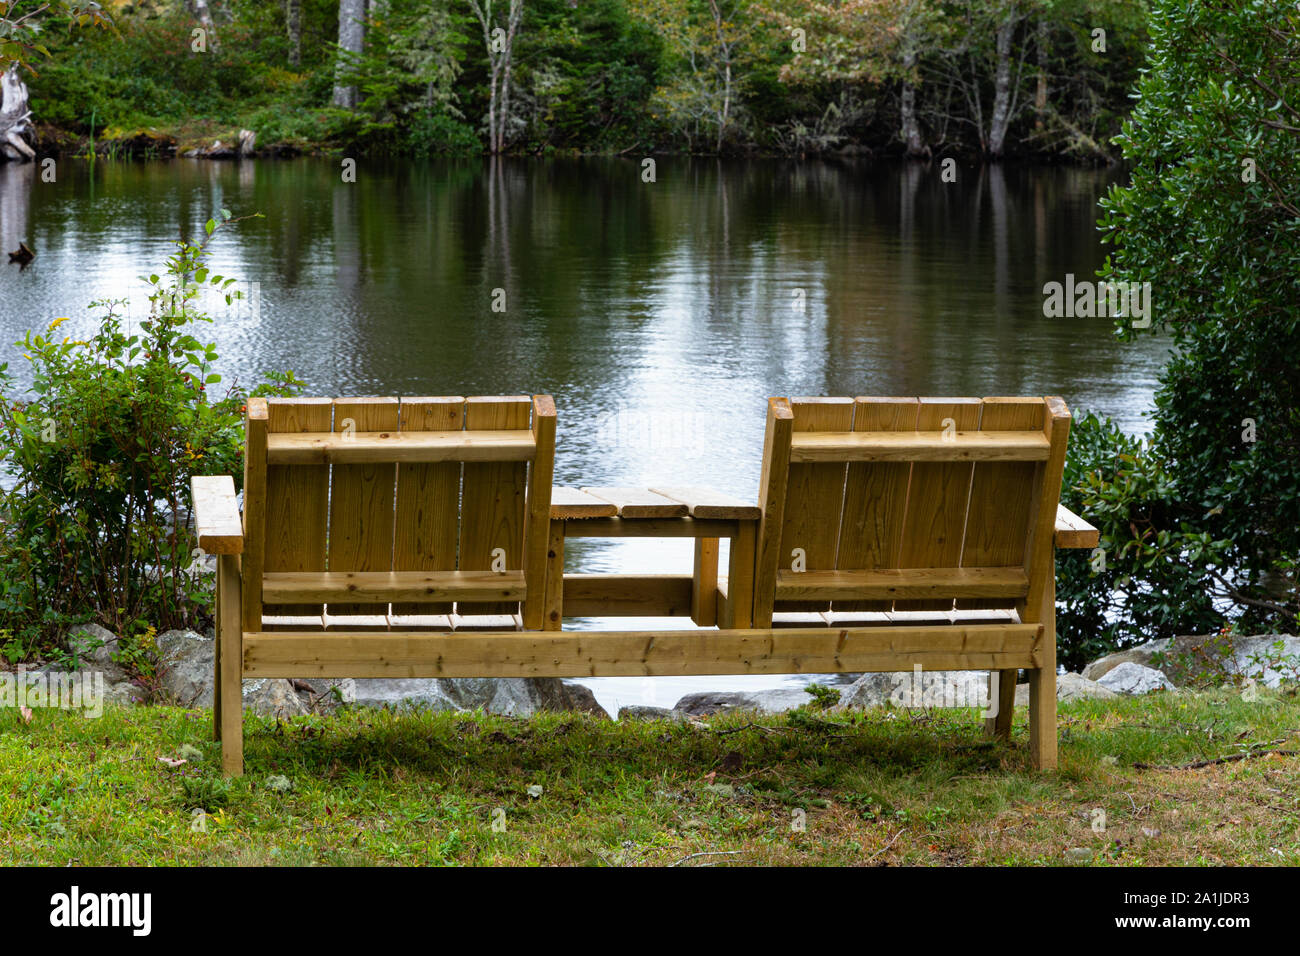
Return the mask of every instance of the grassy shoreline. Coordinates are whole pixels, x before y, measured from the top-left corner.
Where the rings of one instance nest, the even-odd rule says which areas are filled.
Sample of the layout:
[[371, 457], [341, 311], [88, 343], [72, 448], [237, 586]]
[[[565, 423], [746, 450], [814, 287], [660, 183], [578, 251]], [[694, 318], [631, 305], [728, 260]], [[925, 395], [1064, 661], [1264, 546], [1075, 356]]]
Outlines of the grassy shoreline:
[[[478, 714], [408, 714], [352, 709], [330, 718], [246, 719], [247, 777], [222, 785], [210, 711], [167, 707], [108, 708], [98, 721], [70, 712], [36, 709], [28, 724], [14, 708], [0, 711], [0, 863], [66, 865], [390, 864], [565, 865], [1145, 865], [1300, 864], [1300, 757], [1266, 753], [1193, 769], [1151, 769], [1246, 753], [1300, 749], [1300, 700], [1293, 689], [1250, 700], [1227, 690], [1064, 704], [1061, 709], [1061, 771], [1052, 775], [1030, 770], [1022, 710], [1011, 745], [986, 741], [975, 711], [792, 712], [775, 718], [729, 713], [696, 725], [604, 721], [572, 714], [548, 714], [525, 720]], [[174, 768], [158, 761], [188, 745], [189, 762]]]

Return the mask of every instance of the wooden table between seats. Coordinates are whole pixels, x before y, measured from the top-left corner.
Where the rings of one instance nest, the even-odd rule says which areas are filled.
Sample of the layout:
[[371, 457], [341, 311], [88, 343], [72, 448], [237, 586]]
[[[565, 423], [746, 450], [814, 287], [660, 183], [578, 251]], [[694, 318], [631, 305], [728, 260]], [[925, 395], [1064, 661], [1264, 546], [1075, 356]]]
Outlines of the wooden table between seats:
[[[547, 564], [544, 630], [561, 630], [563, 617], [689, 616], [696, 625], [747, 628], [752, 624], [753, 584], [759, 507], [707, 488], [661, 486], [652, 488], [552, 488]], [[581, 573], [563, 574], [565, 538], [686, 537], [696, 541], [692, 574], [631, 574]], [[727, 579], [719, 578], [719, 541], [730, 538]]]

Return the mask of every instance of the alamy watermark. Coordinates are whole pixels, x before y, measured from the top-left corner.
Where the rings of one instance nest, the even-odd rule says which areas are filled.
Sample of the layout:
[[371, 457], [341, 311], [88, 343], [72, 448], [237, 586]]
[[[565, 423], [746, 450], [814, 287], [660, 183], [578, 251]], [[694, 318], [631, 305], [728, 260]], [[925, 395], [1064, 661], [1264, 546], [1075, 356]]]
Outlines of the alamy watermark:
[[1108, 317], [1131, 318], [1133, 328], [1149, 328], [1151, 324], [1151, 282], [1080, 281], [1076, 283], [1074, 274], [1067, 274], [1065, 283], [1049, 282], [1043, 286], [1043, 315], [1050, 318], [1103, 318]]
[[103, 715], [104, 693], [104, 673], [100, 671], [63, 672], [59, 671], [27, 671], [21, 664], [15, 672], [0, 672], [0, 708], [18, 708], [22, 711], [34, 708], [55, 708], [67, 710], [81, 710], [86, 718], [99, 718]]

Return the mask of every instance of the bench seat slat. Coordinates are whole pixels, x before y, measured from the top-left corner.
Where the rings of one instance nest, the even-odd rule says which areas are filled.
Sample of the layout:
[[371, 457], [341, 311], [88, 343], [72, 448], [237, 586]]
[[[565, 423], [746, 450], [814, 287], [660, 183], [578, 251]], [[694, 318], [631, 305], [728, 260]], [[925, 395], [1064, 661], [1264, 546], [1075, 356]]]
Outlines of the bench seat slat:
[[1028, 594], [1028, 579], [1022, 567], [1005, 568], [941, 568], [885, 569], [865, 571], [779, 571], [777, 575], [777, 597], [821, 600], [906, 598], [1020, 598]]
[[1042, 461], [1048, 458], [1049, 442], [1042, 433], [1007, 431], [956, 431], [947, 437], [941, 432], [797, 432], [792, 436], [791, 462], [884, 461]]
[[504, 429], [427, 432], [278, 433], [268, 436], [268, 462], [273, 465], [396, 463], [456, 461], [475, 462], [519, 462], [531, 460], [535, 454], [535, 441], [530, 430]]
[[479, 571], [336, 572], [272, 572], [263, 575], [263, 596], [267, 603], [298, 603], [346, 599], [351, 603], [382, 604], [392, 602], [413, 602], [522, 600], [527, 596], [523, 570], [502, 572]]

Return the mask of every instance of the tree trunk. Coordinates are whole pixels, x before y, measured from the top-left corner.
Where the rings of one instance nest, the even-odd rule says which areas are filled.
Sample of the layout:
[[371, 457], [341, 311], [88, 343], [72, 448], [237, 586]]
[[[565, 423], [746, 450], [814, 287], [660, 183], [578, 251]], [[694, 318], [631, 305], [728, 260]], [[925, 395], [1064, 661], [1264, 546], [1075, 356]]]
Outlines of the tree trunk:
[[0, 159], [32, 161], [36, 154], [26, 140], [30, 113], [27, 89], [18, 72], [18, 67], [14, 64], [0, 78]]
[[362, 54], [365, 32], [366, 0], [340, 0], [339, 11], [339, 34], [338, 43], [341, 52], [336, 67], [336, 83], [333, 94], [333, 106], [346, 109], [355, 109], [358, 104], [358, 92], [355, 86], [341, 84], [341, 78], [349, 66], [343, 56], [343, 51], [354, 54]]
[[210, 8], [206, 0], [189, 0], [189, 5], [192, 13], [198, 20], [206, 35], [206, 47], [213, 52], [219, 52], [219, 45]]
[[301, 64], [301, 0], [286, 0], [285, 5], [286, 24], [289, 44], [288, 62], [291, 67], [297, 69]]
[[998, 27], [996, 35], [996, 48], [997, 60], [995, 74], [995, 88], [988, 147], [989, 154], [993, 157], [1001, 157], [1011, 118], [1012, 83], [1011, 78], [1011, 49], [1018, 18], [1014, 11], [1009, 11]]
[[1048, 27], [1046, 19], [1040, 19], [1037, 24], [1036, 50], [1037, 68], [1037, 85], [1035, 97], [1035, 130], [1043, 129], [1046, 112], [1048, 91], [1047, 68]]
[[[901, 134], [906, 146], [907, 157], [920, 157], [926, 155], [926, 149], [922, 140], [917, 119], [915, 102], [916, 90], [910, 79], [904, 79], [901, 94]], [[903, 66], [909, 72], [916, 67], [917, 55], [914, 49], [906, 48], [903, 55]]]

